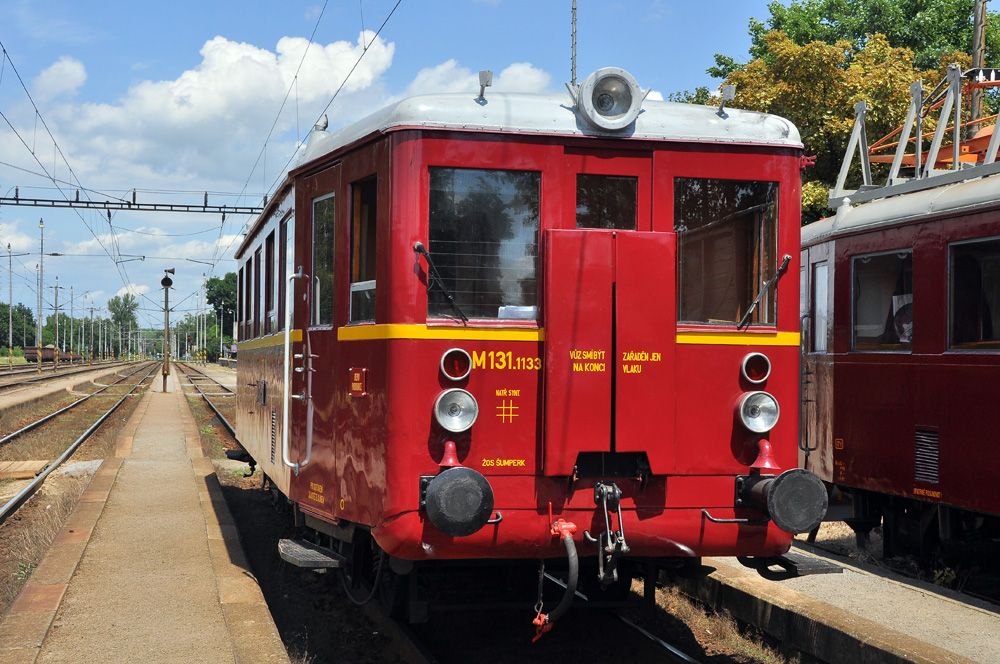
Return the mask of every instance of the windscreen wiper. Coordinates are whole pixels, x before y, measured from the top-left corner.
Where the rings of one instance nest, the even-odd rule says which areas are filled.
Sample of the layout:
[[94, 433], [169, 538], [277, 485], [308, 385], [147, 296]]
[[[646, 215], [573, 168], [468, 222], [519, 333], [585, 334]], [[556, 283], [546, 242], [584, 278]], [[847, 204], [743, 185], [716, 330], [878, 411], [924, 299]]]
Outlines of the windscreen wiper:
[[429, 294], [435, 283], [461, 319], [464, 325], [468, 323], [468, 318], [461, 309], [444, 283], [428, 252], [422, 243], [418, 241], [414, 245], [413, 250], [417, 256], [418, 264], [420, 255], [424, 256], [428, 266], [427, 292]]
[[777, 281], [787, 270], [791, 257], [790, 255], [786, 254], [776, 272], [769, 281], [765, 283], [746, 312], [741, 319], [737, 326], [737, 331], [741, 330], [749, 324], [750, 316], [757, 307], [764, 294], [768, 292]]

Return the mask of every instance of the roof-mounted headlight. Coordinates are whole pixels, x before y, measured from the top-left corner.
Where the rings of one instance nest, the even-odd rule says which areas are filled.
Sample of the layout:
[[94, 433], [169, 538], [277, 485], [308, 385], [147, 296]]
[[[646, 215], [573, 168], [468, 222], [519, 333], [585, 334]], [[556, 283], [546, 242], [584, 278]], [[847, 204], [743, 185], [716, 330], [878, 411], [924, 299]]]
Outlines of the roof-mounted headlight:
[[578, 86], [567, 85], [583, 117], [596, 128], [608, 131], [617, 131], [625, 128], [633, 122], [640, 113], [642, 102], [651, 89], [641, 90], [633, 76], [623, 69], [612, 67], [599, 69], [589, 76]]

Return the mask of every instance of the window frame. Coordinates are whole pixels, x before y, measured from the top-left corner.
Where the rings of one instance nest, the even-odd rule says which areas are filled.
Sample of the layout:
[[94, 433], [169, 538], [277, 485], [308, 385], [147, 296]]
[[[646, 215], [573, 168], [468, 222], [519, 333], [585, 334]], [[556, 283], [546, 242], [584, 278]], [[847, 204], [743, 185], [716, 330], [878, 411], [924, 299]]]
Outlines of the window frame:
[[[533, 276], [535, 289], [534, 304], [524, 305], [501, 305], [504, 306], [526, 307], [534, 310], [516, 313], [512, 310], [512, 317], [501, 317], [499, 308], [496, 316], [480, 316], [468, 310], [475, 302], [461, 302], [460, 296], [455, 298], [457, 304], [468, 317], [470, 322], [489, 325], [537, 326], [541, 316], [541, 277], [542, 267], [540, 250], [541, 246], [541, 237], [545, 228], [542, 222], [543, 211], [542, 196], [544, 175], [542, 168], [512, 168], [506, 165], [441, 165], [432, 163], [427, 165], [426, 210], [428, 217], [427, 237], [428, 241], [428, 249], [433, 259], [435, 253], [431, 214], [433, 194], [433, 171], [438, 170], [444, 171], [489, 172], [531, 174], [536, 175], [537, 193], [535, 212], [537, 224], [534, 230], [534, 253]], [[458, 312], [452, 309], [449, 315], [431, 311], [431, 298], [428, 294], [425, 310], [427, 322], [451, 322], [459, 317]]]
[[[885, 344], [873, 347], [858, 347], [857, 338], [857, 305], [859, 297], [856, 264], [858, 260], [876, 258], [904, 254], [910, 258], [910, 296], [915, 299], [914, 289], [915, 281], [914, 276], [916, 269], [913, 247], [902, 247], [896, 249], [854, 254], [847, 256], [850, 282], [850, 351], [858, 353], [886, 353], [909, 354], [913, 353], [915, 324], [910, 336], [910, 340], [905, 346], [902, 342], [898, 344]], [[911, 311], [913, 306], [911, 301]]]
[[[350, 220], [349, 231], [350, 237], [348, 261], [348, 324], [374, 323], [376, 318], [378, 257], [379, 203], [379, 177], [377, 172], [350, 182]], [[370, 316], [355, 318], [355, 293], [371, 293]]]
[[[308, 326], [313, 327], [331, 327], [335, 324], [336, 310], [336, 266], [338, 225], [337, 221], [338, 205], [338, 196], [336, 191], [330, 191], [309, 199], [310, 223], [311, 236], [310, 241], [310, 273], [309, 278], [310, 296]], [[329, 272], [330, 276], [329, 293], [325, 293], [318, 281], [317, 268], [317, 248], [318, 244], [316, 239], [317, 223], [317, 204], [321, 204], [332, 200], [333, 210], [328, 220], [324, 218], [330, 225], [329, 235], [333, 245], [330, 252]], [[329, 320], [320, 320], [324, 312], [322, 298], [325, 296], [329, 298], [328, 305]]]
[[[728, 327], [738, 325], [742, 316], [747, 312], [738, 310], [734, 319], [691, 320], [683, 318], [684, 259], [686, 240], [683, 234], [676, 229], [679, 216], [677, 203], [681, 188], [681, 180], [695, 180], [728, 183], [757, 183], [773, 186], [772, 212], [773, 224], [769, 233], [766, 224], [767, 213], [759, 224], [759, 230], [755, 235], [755, 240], [746, 248], [754, 251], [748, 253], [746, 257], [751, 265], [759, 258], [753, 254], [766, 253], [765, 241], [769, 239], [771, 255], [770, 272], [761, 269], [758, 274], [759, 282], [748, 284], [751, 297], [736, 305], [749, 308], [765, 283], [778, 271], [782, 228], [781, 214], [783, 190], [781, 179], [742, 177], [735, 175], [693, 175], [685, 173], [672, 173], [670, 177], [671, 183], [672, 209], [671, 230], [677, 234], [677, 248], [676, 263], [677, 277], [676, 294], [677, 324], [679, 328]], [[776, 330], [779, 309], [776, 284], [762, 297], [744, 330]], [[721, 223], [724, 219], [711, 222], [700, 228], [708, 229], [713, 224]], [[762, 314], [766, 311], [769, 319], [761, 322]], [[751, 213], [753, 208], [747, 208], [743, 214]], [[748, 281], [752, 282], [753, 274], [748, 274]]]
[[[1000, 235], [992, 235], [953, 241], [947, 244], [946, 264], [948, 273], [947, 304], [947, 323], [946, 352], [978, 353], [976, 354], [1000, 352], [1000, 333], [993, 333], [998, 339], [993, 347], [976, 347], [969, 345], [956, 346], [954, 340], [955, 300], [956, 287], [955, 283], [954, 252], [955, 248], [975, 244], [1000, 243]], [[979, 296], [983, 297], [984, 285], [980, 284]]]

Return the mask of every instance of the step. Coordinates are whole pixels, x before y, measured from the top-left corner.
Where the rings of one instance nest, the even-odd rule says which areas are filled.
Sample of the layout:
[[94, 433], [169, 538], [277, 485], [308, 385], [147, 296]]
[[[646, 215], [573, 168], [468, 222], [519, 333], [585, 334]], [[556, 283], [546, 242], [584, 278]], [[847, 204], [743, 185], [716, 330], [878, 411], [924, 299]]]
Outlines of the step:
[[278, 543], [279, 554], [283, 560], [301, 568], [316, 569], [338, 568], [347, 562], [345, 558], [339, 554], [327, 548], [319, 546], [303, 540], [281, 539]]

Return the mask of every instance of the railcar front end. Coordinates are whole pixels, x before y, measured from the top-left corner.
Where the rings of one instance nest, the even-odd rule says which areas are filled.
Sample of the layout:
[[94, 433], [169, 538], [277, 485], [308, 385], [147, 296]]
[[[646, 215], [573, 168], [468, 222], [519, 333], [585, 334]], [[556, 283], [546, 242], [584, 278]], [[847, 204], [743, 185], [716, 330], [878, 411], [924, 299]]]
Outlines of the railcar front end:
[[295, 504], [301, 522], [319, 534], [350, 563], [360, 541], [390, 561], [392, 573], [406, 573], [424, 561], [577, 558], [606, 585], [614, 581], [620, 558], [660, 559], [709, 555], [773, 556], [788, 550], [792, 534], [815, 527], [825, 509], [826, 492], [812, 474], [795, 469], [798, 434], [798, 245], [801, 145], [793, 125], [770, 115], [649, 101], [627, 73], [613, 68], [598, 71], [570, 95], [441, 95], [406, 100], [334, 135], [316, 128], [304, 156], [240, 249], [239, 439], [277, 488]]

